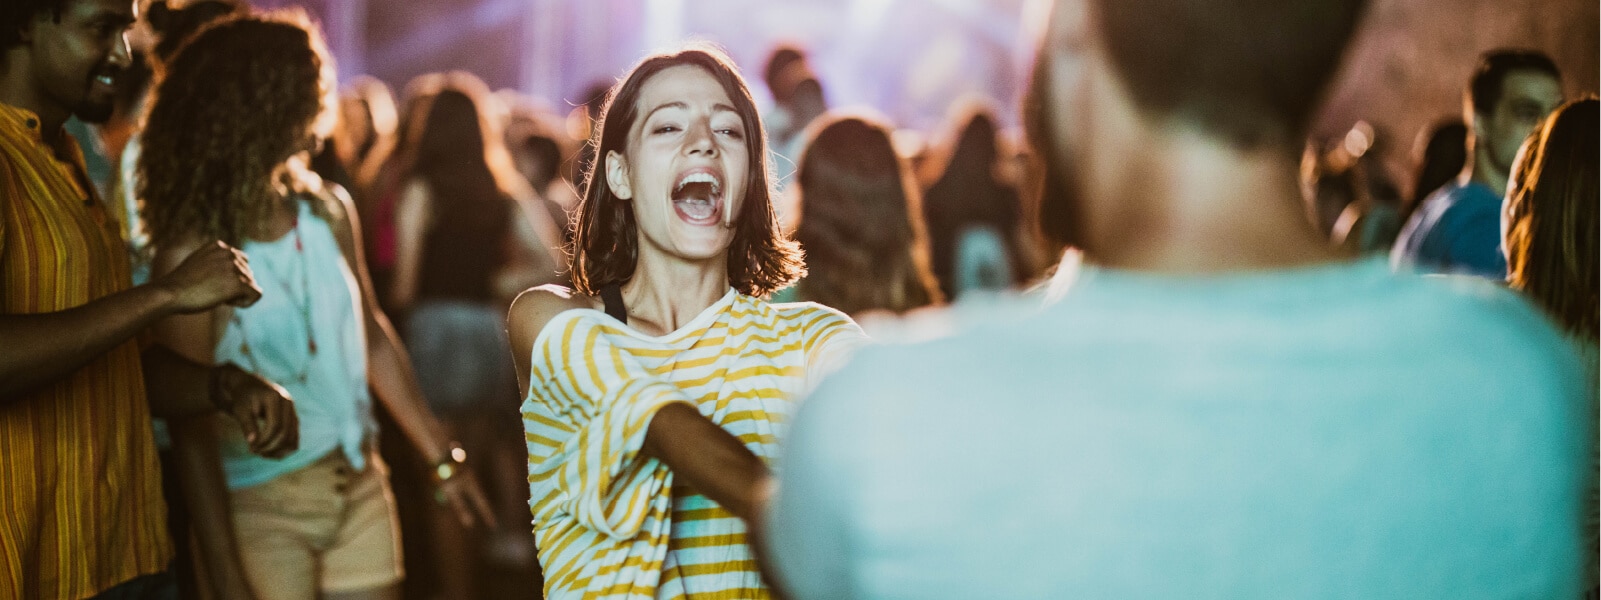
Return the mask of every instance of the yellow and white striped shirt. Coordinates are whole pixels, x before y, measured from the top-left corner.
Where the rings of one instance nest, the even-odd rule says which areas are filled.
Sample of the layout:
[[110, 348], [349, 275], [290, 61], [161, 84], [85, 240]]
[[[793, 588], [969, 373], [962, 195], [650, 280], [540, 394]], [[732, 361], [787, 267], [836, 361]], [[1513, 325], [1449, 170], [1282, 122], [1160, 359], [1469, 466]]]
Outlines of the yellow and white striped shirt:
[[739, 437], [752, 452], [771, 463], [800, 395], [865, 339], [859, 328], [844, 314], [812, 303], [771, 305], [732, 290], [680, 329], [662, 337], [645, 336], [597, 310], [578, 309], [561, 312], [543, 328], [533, 346], [529, 389], [522, 408], [529, 458], [531, 503], [547, 598], [767, 598], [741, 522], [711, 500], [679, 484], [662, 462], [639, 454], [649, 422], [656, 411], [672, 402], [689, 402], [721, 427]]

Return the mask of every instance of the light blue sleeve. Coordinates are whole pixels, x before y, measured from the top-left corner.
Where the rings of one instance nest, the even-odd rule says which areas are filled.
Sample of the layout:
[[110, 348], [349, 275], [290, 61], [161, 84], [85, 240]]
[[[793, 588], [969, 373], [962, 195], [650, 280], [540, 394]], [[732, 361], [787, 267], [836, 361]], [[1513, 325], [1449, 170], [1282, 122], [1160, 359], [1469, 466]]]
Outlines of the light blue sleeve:
[[781, 481], [777, 498], [769, 510], [765, 552], [779, 587], [796, 600], [846, 598], [853, 597], [852, 546], [849, 542], [850, 518], [857, 512], [851, 499], [861, 480], [852, 469], [852, 456], [861, 450], [854, 430], [854, 411], [848, 409], [870, 398], [858, 381], [859, 365], [854, 365], [827, 379], [802, 405], [787, 439], [781, 466]]

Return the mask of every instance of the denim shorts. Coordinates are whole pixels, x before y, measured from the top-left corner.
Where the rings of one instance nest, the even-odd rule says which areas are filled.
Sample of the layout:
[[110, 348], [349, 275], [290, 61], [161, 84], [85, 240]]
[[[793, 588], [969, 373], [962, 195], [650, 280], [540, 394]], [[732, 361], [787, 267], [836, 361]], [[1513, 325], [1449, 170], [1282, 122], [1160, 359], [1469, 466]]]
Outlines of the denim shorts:
[[503, 313], [487, 305], [465, 302], [427, 301], [417, 305], [407, 320], [407, 346], [422, 390], [431, 408], [440, 415], [449, 418], [514, 409], [518, 398], [513, 364]]

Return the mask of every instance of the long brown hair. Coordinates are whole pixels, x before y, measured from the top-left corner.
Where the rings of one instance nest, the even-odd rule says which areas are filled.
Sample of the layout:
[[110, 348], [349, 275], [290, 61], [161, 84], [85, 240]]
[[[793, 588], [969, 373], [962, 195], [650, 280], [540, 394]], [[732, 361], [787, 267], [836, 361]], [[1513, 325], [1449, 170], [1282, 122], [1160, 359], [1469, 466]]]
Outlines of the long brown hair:
[[641, 61], [608, 95], [593, 141], [596, 159], [586, 175], [574, 225], [570, 267], [575, 290], [592, 295], [604, 286], [624, 283], [632, 277], [638, 260], [638, 231], [631, 204], [615, 197], [605, 181], [602, 163], [608, 152], [624, 153], [630, 131], [639, 114], [637, 101], [644, 84], [655, 74], [674, 66], [687, 65], [702, 68], [720, 83], [750, 134], [746, 135], [750, 178], [727, 257], [729, 283], [743, 295], [765, 296], [792, 283], [806, 272], [797, 243], [783, 235], [773, 206], [766, 134], [746, 83], [727, 54], [711, 45], [693, 44], [676, 52], [652, 55]]
[[809, 275], [797, 284], [801, 299], [818, 302], [851, 314], [872, 310], [887, 310], [898, 313], [940, 302], [942, 297], [930, 268], [929, 245], [921, 215], [921, 199], [905, 162], [895, 153], [887, 127], [862, 116], [830, 116], [819, 120], [808, 130], [808, 142], [798, 163], [797, 182], [801, 203], [801, 220], [794, 236], [806, 253]]
[[1598, 193], [1598, 145], [1600, 141], [1597, 100], [1593, 97], [1572, 102], [1558, 109], [1531, 135], [1513, 172], [1515, 182], [1506, 199], [1506, 240], [1510, 286], [1528, 295], [1569, 333], [1592, 341], [1600, 340], [1601, 300], [1598, 296], [1601, 280], [1598, 274], [1598, 220], [1601, 216], [1601, 197]]
[[142, 137], [140, 194], [155, 246], [171, 243], [188, 234], [238, 245], [266, 221], [277, 195], [272, 188], [276, 179], [290, 176], [282, 168], [288, 159], [314, 145], [314, 123], [329, 107], [333, 70], [319, 33], [302, 11], [294, 9], [263, 15], [243, 16], [215, 22], [192, 37], [172, 59], [156, 89]]

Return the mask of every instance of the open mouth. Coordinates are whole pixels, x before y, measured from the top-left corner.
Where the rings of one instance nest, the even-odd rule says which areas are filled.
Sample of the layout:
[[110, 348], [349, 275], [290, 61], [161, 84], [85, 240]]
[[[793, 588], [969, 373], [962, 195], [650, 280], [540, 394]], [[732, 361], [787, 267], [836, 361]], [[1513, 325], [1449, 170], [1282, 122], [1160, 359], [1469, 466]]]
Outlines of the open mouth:
[[675, 211], [682, 220], [695, 225], [711, 225], [717, 223], [722, 212], [723, 196], [723, 183], [720, 175], [709, 169], [695, 169], [681, 174], [674, 187], [671, 197]]

